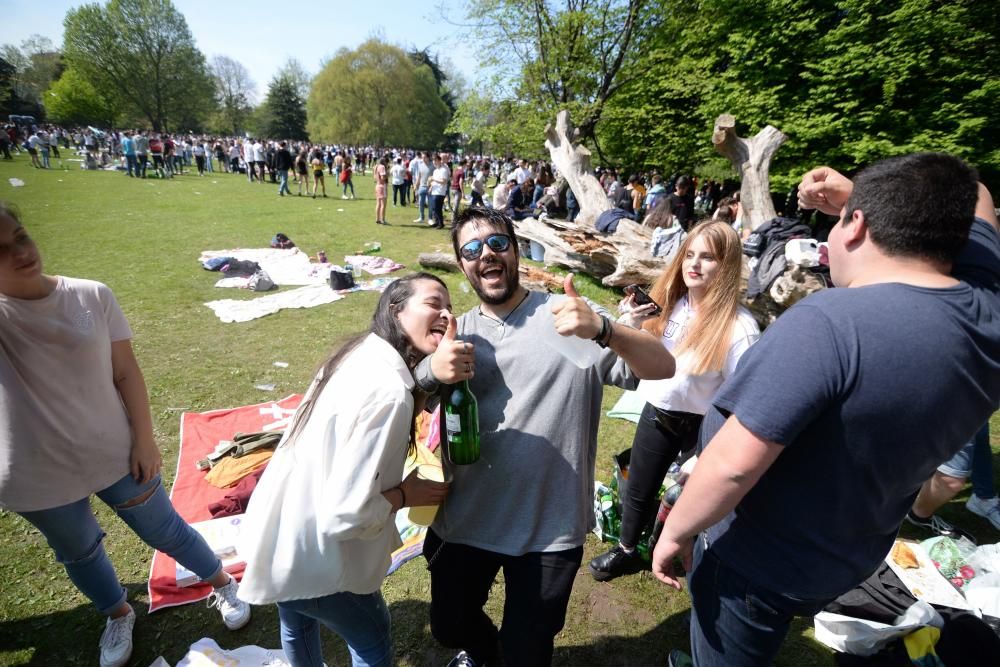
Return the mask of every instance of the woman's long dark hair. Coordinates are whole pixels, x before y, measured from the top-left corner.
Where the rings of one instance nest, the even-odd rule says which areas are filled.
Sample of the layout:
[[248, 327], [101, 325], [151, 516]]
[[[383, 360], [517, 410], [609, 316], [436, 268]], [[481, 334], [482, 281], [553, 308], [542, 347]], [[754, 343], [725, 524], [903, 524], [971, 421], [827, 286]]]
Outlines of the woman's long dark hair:
[[[375, 310], [369, 330], [351, 337], [344, 342], [321, 364], [315, 376], [308, 396], [297, 410], [284, 446], [292, 445], [311, 415], [315, 401], [339, 366], [360, 344], [370, 334], [375, 334], [391, 345], [399, 354], [411, 371], [421, 359], [420, 353], [416, 350], [400, 324], [398, 317], [408, 299], [414, 294], [416, 283], [425, 280], [434, 281], [447, 289], [445, 283], [435, 275], [424, 272], [418, 272], [400, 278], [389, 284], [382, 294]], [[415, 436], [415, 413], [411, 421], [408, 453], [412, 454], [416, 445]]]

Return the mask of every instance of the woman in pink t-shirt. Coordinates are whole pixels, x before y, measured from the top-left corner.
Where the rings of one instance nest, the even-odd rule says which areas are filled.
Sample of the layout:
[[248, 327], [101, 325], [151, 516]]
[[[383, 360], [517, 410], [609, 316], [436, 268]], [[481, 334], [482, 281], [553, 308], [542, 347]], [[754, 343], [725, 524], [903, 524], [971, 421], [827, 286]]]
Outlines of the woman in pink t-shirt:
[[385, 214], [387, 199], [387, 158], [382, 157], [377, 163], [373, 170], [373, 174], [375, 182], [375, 188], [376, 206], [375, 210], [376, 224], [388, 225], [389, 224], [385, 219]]
[[102, 544], [105, 535], [90, 508], [90, 495], [97, 495], [147, 544], [163, 552], [216, 587], [211, 600], [220, 611], [227, 627], [236, 630], [250, 621], [250, 606], [236, 598], [237, 585], [202, 537], [177, 514], [160, 480], [161, 456], [154, 437], [146, 384], [132, 351], [130, 328], [110, 288], [98, 282], [43, 274], [40, 252], [12, 209], [0, 201], [0, 470], [0, 508], [19, 514], [41, 532], [77, 588], [108, 618], [100, 643], [102, 667], [118, 667], [127, 663], [133, 649], [132, 634], [135, 614]]

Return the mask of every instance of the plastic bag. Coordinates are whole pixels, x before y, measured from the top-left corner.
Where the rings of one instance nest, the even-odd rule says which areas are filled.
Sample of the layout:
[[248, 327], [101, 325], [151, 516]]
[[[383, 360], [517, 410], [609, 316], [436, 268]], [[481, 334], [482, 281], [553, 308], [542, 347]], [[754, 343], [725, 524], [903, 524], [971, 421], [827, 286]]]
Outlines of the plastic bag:
[[895, 620], [892, 625], [822, 611], [814, 616], [815, 639], [837, 651], [863, 656], [873, 655], [897, 639], [906, 635], [923, 626], [943, 627], [944, 621], [938, 612], [929, 604], [923, 601], [917, 601]]

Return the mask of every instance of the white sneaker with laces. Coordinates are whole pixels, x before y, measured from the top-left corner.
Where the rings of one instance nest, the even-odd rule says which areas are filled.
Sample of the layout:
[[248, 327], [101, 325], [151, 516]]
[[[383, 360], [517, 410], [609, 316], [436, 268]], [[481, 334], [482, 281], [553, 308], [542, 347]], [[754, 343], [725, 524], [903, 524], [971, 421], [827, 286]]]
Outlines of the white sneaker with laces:
[[1000, 498], [996, 497], [985, 499], [981, 498], [975, 494], [972, 494], [966, 504], [966, 508], [971, 512], [987, 519], [996, 529], [1000, 530]]
[[100, 652], [100, 667], [121, 667], [127, 663], [133, 651], [132, 633], [135, 621], [135, 612], [131, 607], [127, 615], [117, 618], [107, 618], [105, 629], [99, 641]]
[[238, 583], [231, 575], [229, 583], [221, 588], [215, 589], [208, 599], [208, 606], [218, 608], [224, 623], [229, 630], [236, 630], [242, 628], [249, 622], [251, 615], [250, 605], [237, 597]]

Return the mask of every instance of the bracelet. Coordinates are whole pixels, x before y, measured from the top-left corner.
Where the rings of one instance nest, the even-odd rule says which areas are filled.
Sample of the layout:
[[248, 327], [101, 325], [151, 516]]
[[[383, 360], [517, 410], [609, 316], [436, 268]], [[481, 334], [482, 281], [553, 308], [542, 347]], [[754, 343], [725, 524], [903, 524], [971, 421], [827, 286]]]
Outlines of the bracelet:
[[601, 329], [591, 340], [600, 344], [600, 342], [605, 336], [607, 331], [608, 321], [606, 317], [600, 315], [601, 319]]
[[396, 487], [398, 490], [400, 494], [401, 498], [401, 502], [400, 509], [404, 508], [406, 505], [406, 498], [405, 493], [401, 485]]
[[601, 315], [602, 325], [600, 333], [592, 340], [598, 344], [602, 348], [607, 348], [611, 338], [613, 327], [608, 317]]

